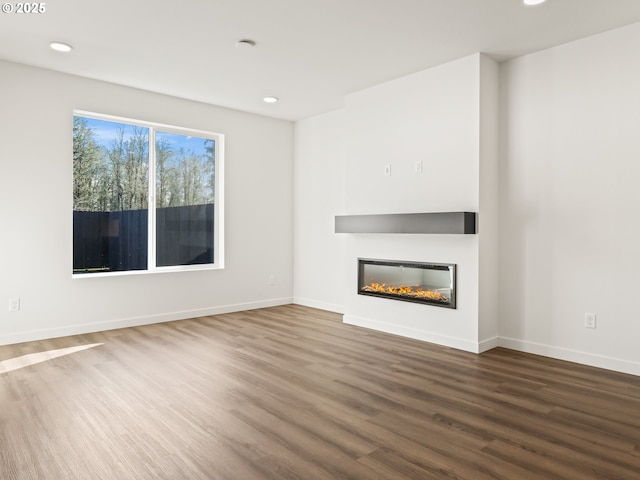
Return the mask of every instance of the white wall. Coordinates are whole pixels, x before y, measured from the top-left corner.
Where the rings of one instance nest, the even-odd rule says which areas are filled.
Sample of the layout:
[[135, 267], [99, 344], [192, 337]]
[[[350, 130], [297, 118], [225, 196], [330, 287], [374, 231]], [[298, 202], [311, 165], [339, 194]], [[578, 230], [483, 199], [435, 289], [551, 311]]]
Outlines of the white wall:
[[499, 332], [498, 328], [499, 282], [500, 247], [499, 240], [499, 132], [500, 125], [499, 108], [499, 65], [487, 56], [480, 55], [479, 107], [479, 207], [478, 244], [479, 277], [478, 281], [479, 299], [478, 339], [483, 351], [497, 345]]
[[[346, 212], [350, 214], [427, 212], [432, 211], [478, 211], [479, 104], [478, 95], [479, 71], [479, 54], [420, 72], [351, 94], [346, 97]], [[423, 173], [415, 173], [414, 166], [416, 161], [423, 161]], [[384, 165], [391, 165], [391, 176], [384, 176]]]
[[[0, 344], [130, 325], [287, 303], [292, 300], [292, 205], [293, 123], [282, 121], [6, 62], [0, 62], [0, 216], [2, 223], [0, 242]], [[224, 270], [93, 278], [72, 279], [72, 146], [71, 137], [73, 108], [216, 132], [225, 134], [226, 257]], [[8, 298], [21, 298], [20, 312], [8, 312]], [[276, 276], [276, 286], [268, 286], [268, 277]]]
[[[502, 345], [632, 373], [640, 374], [640, 247], [640, 87], [640, 23], [513, 60], [502, 66], [503, 150], [500, 173], [501, 214], [500, 255], [500, 332]], [[584, 312], [597, 312], [597, 330], [584, 329]]]
[[344, 187], [345, 177], [344, 138], [347, 133], [344, 127], [344, 110], [338, 110], [295, 123], [294, 211], [294, 299], [295, 303], [342, 313], [344, 306], [345, 283], [342, 274], [344, 262], [344, 237], [334, 234], [334, 216], [344, 211]]

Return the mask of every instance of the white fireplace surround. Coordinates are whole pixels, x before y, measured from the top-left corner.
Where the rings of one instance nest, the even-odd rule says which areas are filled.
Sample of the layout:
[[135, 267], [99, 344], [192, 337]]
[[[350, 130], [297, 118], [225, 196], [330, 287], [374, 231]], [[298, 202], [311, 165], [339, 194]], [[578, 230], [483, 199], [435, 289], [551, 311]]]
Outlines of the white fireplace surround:
[[[345, 204], [346, 216], [337, 215], [336, 226], [345, 230], [345, 256], [342, 270], [346, 283], [344, 287], [344, 322], [350, 323], [477, 352], [497, 345], [496, 277], [497, 263], [494, 246], [497, 235], [497, 191], [492, 187], [495, 181], [491, 172], [497, 169], [498, 64], [484, 55], [473, 56], [349, 95], [345, 107], [345, 153], [346, 165]], [[427, 308], [423, 305], [407, 304], [357, 295], [353, 288], [357, 281], [357, 258], [400, 258], [407, 261], [457, 264], [458, 296], [456, 309]], [[464, 212], [476, 212], [482, 224], [468, 232], [464, 229]], [[433, 212], [424, 223], [416, 207], [427, 207], [422, 211]], [[414, 231], [405, 227], [411, 220], [420, 226]], [[421, 161], [422, 172], [417, 172], [414, 166], [416, 158]], [[398, 233], [385, 229], [392, 223]], [[448, 215], [457, 220], [447, 224]], [[390, 163], [392, 175], [384, 168]], [[385, 138], [382, 144], [371, 139]]]

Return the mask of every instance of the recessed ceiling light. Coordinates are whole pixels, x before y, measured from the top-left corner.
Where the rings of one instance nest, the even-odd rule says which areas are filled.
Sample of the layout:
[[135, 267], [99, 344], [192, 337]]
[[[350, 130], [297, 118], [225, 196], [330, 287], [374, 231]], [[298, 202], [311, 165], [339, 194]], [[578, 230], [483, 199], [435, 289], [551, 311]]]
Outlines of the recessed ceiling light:
[[248, 49], [254, 47], [256, 44], [256, 42], [252, 40], [248, 39], [242, 39], [237, 41], [235, 45], [236, 45], [237, 48], [244, 48]]
[[266, 96], [262, 98], [265, 103], [275, 103], [279, 101], [279, 98], [274, 96]]
[[545, 2], [547, 0], [523, 0], [523, 3], [528, 6], [532, 6], [541, 4]]
[[73, 49], [71, 45], [62, 42], [54, 41], [50, 43], [50, 48], [59, 52], [69, 52]]

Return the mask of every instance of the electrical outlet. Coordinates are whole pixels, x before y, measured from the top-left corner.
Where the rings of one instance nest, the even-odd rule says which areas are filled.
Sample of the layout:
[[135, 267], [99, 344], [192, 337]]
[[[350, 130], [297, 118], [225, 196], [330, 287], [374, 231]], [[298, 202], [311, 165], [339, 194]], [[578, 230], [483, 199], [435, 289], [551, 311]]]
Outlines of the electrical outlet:
[[270, 275], [268, 279], [268, 284], [271, 286], [275, 286], [276, 284], [276, 277], [274, 275]]
[[20, 299], [18, 298], [13, 298], [9, 299], [9, 311], [11, 312], [15, 312], [20, 310]]
[[385, 176], [391, 176], [391, 165], [386, 165], [385, 168], [384, 172]]
[[416, 173], [422, 173], [423, 171], [422, 161], [416, 161], [414, 167]]
[[584, 322], [585, 328], [589, 328], [594, 329], [596, 328], [596, 314], [594, 313], [585, 313], [585, 320]]

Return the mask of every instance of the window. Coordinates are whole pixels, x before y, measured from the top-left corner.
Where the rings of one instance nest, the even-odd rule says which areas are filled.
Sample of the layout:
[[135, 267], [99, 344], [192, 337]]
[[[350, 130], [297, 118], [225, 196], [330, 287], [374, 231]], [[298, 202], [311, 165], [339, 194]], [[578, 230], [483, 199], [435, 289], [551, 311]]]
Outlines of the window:
[[111, 272], [162, 271], [222, 267], [221, 218], [221, 169], [222, 135], [80, 112], [76, 112], [73, 118], [73, 275], [104, 274]]

